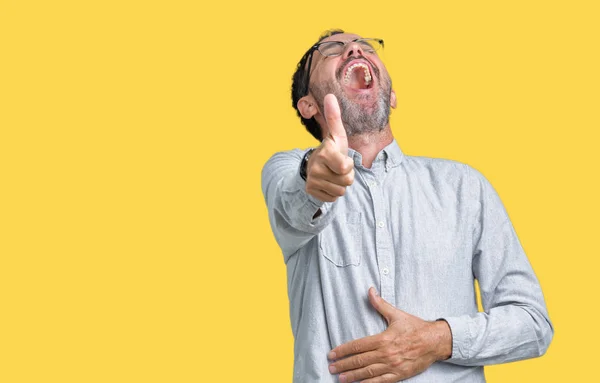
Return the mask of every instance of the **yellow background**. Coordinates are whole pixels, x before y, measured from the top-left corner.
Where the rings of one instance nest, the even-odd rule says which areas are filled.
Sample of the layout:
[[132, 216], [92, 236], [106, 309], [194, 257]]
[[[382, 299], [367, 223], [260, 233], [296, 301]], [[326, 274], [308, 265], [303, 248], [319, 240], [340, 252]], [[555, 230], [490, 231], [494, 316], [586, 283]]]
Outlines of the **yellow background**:
[[213, 2], [151, 1], [0, 1], [0, 382], [290, 382], [293, 354], [283, 258], [271, 234], [260, 186], [260, 170], [274, 151], [316, 145], [294, 115], [289, 93], [291, 75], [299, 58], [324, 29], [339, 27], [365, 36], [385, 38], [384, 60], [391, 75], [400, 107], [392, 115], [392, 130], [406, 154], [455, 159], [476, 167], [492, 182], [501, 197], [543, 287], [556, 332], [551, 348], [543, 358], [487, 368], [488, 382], [591, 381], [598, 369], [598, 205], [599, 49], [598, 7], [596, 1], [393, 1]]

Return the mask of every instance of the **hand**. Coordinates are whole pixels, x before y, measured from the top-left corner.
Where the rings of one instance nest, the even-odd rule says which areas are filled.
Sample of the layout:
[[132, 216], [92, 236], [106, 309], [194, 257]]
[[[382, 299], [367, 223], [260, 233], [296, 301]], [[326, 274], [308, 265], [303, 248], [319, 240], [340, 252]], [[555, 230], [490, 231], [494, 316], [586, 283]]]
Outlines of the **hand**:
[[428, 322], [397, 309], [376, 294], [375, 290], [372, 286], [369, 290], [369, 299], [372, 305], [384, 316], [388, 323], [388, 328], [380, 334], [363, 338], [346, 343], [335, 348], [328, 354], [328, 359], [338, 359], [330, 365], [330, 372], [339, 374], [339, 382], [344, 383], [359, 381], [366, 383], [390, 383], [409, 378], [424, 371], [434, 362], [449, 358], [452, 350], [450, 327], [445, 321]]
[[354, 164], [352, 159], [348, 157], [348, 143], [346, 133], [341, 120], [341, 115], [338, 103], [336, 97], [332, 94], [327, 94], [324, 100], [324, 110], [329, 132], [320, 145], [311, 155], [307, 164], [306, 172], [307, 176], [306, 185], [306, 189], [307, 193], [324, 202], [333, 202], [345, 194], [346, 187], [350, 186], [353, 182], [354, 178]]

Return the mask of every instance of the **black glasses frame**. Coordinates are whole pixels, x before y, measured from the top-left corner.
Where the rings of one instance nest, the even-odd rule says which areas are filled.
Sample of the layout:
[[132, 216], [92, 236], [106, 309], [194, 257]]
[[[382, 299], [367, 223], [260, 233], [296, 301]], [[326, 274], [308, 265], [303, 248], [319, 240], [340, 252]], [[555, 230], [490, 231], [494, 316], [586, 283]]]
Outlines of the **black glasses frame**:
[[306, 85], [304, 93], [303, 92], [304, 96], [308, 95], [309, 89], [310, 72], [312, 61], [312, 57], [315, 50], [318, 50], [322, 54], [327, 57], [334, 57], [339, 55], [342, 53], [336, 54], [325, 54], [318, 49], [325, 44], [337, 43], [343, 46], [349, 43], [360, 41], [377, 41], [381, 46], [381, 48], [384, 48], [384, 40], [375, 38], [359, 38], [346, 42], [334, 41], [320, 42], [312, 46], [305, 54], [305, 56], [308, 56], [308, 65], [306, 77]]

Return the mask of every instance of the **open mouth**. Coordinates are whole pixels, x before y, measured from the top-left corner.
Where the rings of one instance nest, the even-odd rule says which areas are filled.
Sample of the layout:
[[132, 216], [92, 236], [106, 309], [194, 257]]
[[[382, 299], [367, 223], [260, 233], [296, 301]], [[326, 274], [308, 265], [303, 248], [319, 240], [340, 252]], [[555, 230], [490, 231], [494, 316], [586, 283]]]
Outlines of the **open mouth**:
[[370, 69], [368, 65], [362, 62], [356, 62], [347, 68], [343, 77], [343, 84], [347, 86], [352, 89], [359, 90], [363, 90], [372, 88], [373, 84], [372, 79], [372, 75]]

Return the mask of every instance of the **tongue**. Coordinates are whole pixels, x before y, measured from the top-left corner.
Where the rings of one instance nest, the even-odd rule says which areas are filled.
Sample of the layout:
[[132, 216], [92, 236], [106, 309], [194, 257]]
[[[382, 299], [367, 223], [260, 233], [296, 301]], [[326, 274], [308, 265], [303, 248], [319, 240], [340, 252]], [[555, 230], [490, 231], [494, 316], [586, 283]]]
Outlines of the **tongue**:
[[367, 85], [364, 78], [364, 69], [360, 68], [358, 68], [353, 70], [350, 77], [350, 81], [349, 86], [354, 89], [366, 89]]

